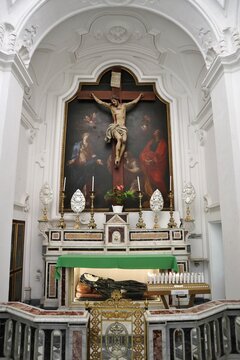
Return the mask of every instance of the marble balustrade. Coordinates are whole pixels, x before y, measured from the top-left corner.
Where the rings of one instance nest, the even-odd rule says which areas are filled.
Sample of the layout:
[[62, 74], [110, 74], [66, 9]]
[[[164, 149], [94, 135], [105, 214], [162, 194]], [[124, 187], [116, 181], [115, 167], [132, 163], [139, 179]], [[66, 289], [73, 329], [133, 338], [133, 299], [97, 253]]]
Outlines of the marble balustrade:
[[[147, 360], [194, 359], [217, 359], [240, 358], [240, 301], [211, 301], [191, 308], [185, 309], [150, 309], [145, 312], [147, 339]], [[29, 360], [36, 358], [45, 360], [53, 358], [57, 360], [87, 360], [87, 330], [89, 319], [88, 311], [57, 310], [53, 311], [39, 309], [25, 304], [24, 303], [0, 303], [0, 358], [9, 358]]]

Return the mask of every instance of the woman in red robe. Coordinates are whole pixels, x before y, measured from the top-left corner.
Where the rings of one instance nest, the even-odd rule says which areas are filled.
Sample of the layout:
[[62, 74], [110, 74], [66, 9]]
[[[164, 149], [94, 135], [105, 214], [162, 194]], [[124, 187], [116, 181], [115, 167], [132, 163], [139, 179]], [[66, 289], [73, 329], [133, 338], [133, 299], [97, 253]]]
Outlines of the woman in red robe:
[[145, 176], [145, 180], [144, 189], [147, 195], [151, 196], [154, 190], [158, 188], [162, 194], [165, 199], [167, 196], [166, 173], [168, 166], [168, 149], [166, 140], [162, 137], [159, 129], [154, 131], [152, 139], [149, 141], [147, 143], [140, 155], [140, 160], [142, 169]]

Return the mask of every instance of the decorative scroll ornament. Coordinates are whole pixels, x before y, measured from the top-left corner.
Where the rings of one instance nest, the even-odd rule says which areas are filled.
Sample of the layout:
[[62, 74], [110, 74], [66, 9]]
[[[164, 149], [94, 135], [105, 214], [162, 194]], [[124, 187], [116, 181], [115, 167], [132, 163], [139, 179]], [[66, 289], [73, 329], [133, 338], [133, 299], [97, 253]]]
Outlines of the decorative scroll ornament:
[[79, 229], [80, 227], [80, 221], [79, 214], [85, 209], [85, 205], [86, 203], [85, 198], [82, 192], [78, 189], [77, 189], [73, 195], [71, 199], [71, 208], [74, 213], [76, 213], [76, 218], [74, 227], [75, 229]]
[[164, 203], [163, 197], [161, 193], [157, 188], [153, 193], [150, 199], [150, 207], [151, 209], [154, 213], [154, 229], [156, 229], [160, 227], [158, 223], [158, 213], [163, 209]]
[[48, 221], [47, 212], [47, 206], [52, 202], [53, 198], [53, 192], [48, 183], [46, 181], [42, 187], [40, 191], [40, 200], [43, 205], [43, 214], [42, 221]]
[[212, 32], [203, 28], [201, 28], [198, 35], [202, 46], [203, 51], [205, 54], [205, 59], [207, 68], [209, 69], [211, 65], [217, 56], [218, 52], [218, 45], [213, 36]]
[[193, 221], [193, 220], [190, 214], [190, 204], [192, 203], [196, 196], [196, 193], [194, 188], [190, 181], [189, 184], [188, 182], [184, 187], [182, 193], [182, 197], [185, 203], [187, 208], [186, 209], [186, 216], [184, 220], [187, 222], [189, 221], [189, 222]]
[[30, 54], [33, 46], [35, 35], [36, 37], [38, 25], [33, 25], [30, 27], [25, 29], [24, 32], [22, 41], [19, 44], [20, 48], [19, 51], [19, 55], [20, 55], [23, 62], [24, 62], [25, 66], [28, 66], [30, 62]]

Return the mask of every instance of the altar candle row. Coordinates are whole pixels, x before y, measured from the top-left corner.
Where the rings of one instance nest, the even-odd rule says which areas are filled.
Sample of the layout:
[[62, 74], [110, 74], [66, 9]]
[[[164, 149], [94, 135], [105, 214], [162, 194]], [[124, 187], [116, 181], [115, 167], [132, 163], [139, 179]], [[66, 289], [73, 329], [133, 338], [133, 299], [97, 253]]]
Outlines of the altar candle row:
[[168, 272], [157, 273], [148, 273], [148, 283], [151, 284], [169, 284], [200, 283], [204, 283], [204, 275], [203, 273], [199, 273], [193, 272], [192, 273], [186, 272], [182, 273]]

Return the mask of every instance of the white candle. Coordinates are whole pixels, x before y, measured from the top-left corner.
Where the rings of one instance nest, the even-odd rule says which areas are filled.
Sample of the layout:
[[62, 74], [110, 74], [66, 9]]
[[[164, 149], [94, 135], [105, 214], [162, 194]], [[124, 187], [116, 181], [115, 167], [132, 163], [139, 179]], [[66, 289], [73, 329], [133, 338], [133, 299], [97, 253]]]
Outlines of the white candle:
[[141, 190], [140, 185], [139, 176], [137, 176], [138, 189], [140, 193]]
[[64, 191], [65, 191], [66, 183], [66, 177], [64, 177], [63, 190]]
[[92, 176], [92, 193], [94, 190], [94, 176]]
[[172, 176], [170, 174], [170, 191], [172, 191]]

